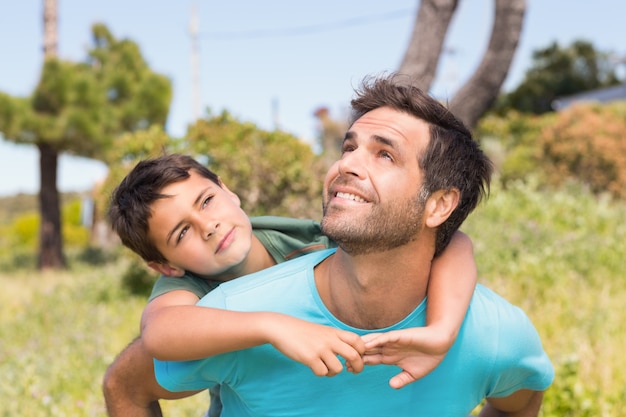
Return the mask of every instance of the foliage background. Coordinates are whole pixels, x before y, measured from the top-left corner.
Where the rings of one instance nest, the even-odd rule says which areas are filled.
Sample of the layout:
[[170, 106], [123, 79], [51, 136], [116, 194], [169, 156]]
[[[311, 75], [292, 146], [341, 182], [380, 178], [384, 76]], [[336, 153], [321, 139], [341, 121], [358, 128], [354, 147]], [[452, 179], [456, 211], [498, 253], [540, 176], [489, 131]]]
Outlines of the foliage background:
[[[544, 190], [537, 181], [510, 183], [506, 190], [496, 185], [489, 200], [468, 218], [464, 230], [473, 237], [481, 281], [524, 309], [535, 323], [556, 368], [556, 382], [547, 392], [542, 413], [543, 417], [621, 416], [626, 393], [626, 360], [622, 354], [626, 342], [626, 311], [623, 307], [626, 289], [623, 273], [623, 255], [626, 251], [626, 204], [607, 195], [598, 197], [579, 185], [571, 184], [559, 190]], [[126, 257], [97, 267], [81, 261], [73, 257], [72, 272], [57, 272], [41, 275], [26, 269], [3, 270], [0, 274], [0, 371], [4, 376], [0, 382], [0, 416], [105, 416], [100, 386], [105, 369], [115, 356], [138, 332], [138, 322], [146, 297], [132, 295], [119, 284], [126, 265]], [[190, 399], [163, 404], [167, 416], [196, 416], [208, 399], [200, 394]]]
[[[626, 282], [623, 271], [626, 248], [626, 204], [620, 191], [625, 189], [623, 174], [608, 176], [601, 173], [623, 172], [624, 113], [622, 104], [607, 106], [585, 106], [558, 113], [537, 116], [514, 113], [484, 118], [476, 134], [496, 164], [498, 172], [490, 199], [468, 218], [463, 228], [474, 241], [480, 281], [524, 309], [535, 324], [556, 369], [556, 380], [546, 394], [541, 417], [610, 417], [623, 415], [623, 400], [626, 396], [626, 361], [622, 352], [626, 342]], [[0, 416], [106, 416], [100, 386], [105, 371], [118, 352], [138, 334], [139, 317], [146, 300], [145, 292], [124, 282], [129, 270], [136, 274], [136, 261], [118, 246], [94, 248], [91, 235], [80, 223], [80, 195], [66, 195], [62, 214], [70, 271], [40, 273], [35, 270], [37, 221], [36, 201], [26, 196], [0, 200], [0, 355]], [[190, 130], [192, 141], [172, 140], [159, 127], [122, 136], [112, 152], [111, 178], [100, 189], [100, 208], [112, 187], [137, 160], [168, 150], [192, 153], [224, 175], [232, 190], [258, 204], [256, 214], [275, 214], [319, 218], [319, 184], [322, 170], [318, 157], [292, 137], [280, 132], [263, 132], [224, 113], [198, 121]], [[208, 396], [201, 394], [189, 399], [163, 404], [167, 416], [196, 416], [207, 404]], [[149, 284], [156, 277], [147, 274]], [[242, 181], [253, 176], [256, 181]]]

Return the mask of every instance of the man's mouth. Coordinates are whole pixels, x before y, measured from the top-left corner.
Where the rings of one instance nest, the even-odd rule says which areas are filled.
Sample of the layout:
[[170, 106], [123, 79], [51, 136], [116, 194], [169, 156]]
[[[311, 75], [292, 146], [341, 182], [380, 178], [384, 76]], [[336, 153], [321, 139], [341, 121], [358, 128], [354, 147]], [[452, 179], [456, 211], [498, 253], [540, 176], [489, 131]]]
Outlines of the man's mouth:
[[350, 200], [361, 203], [366, 203], [366, 200], [359, 196], [354, 194], [342, 192], [338, 192], [334, 195], [339, 198]]

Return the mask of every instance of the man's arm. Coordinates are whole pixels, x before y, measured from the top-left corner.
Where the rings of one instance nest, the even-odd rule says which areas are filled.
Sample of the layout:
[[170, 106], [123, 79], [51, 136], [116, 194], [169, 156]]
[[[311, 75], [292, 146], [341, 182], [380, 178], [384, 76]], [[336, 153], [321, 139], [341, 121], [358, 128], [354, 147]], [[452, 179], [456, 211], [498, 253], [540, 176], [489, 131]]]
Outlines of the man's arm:
[[[183, 398], [191, 395], [196, 392], [170, 392], [164, 389], [157, 383], [154, 373], [153, 357], [146, 350], [141, 338], [137, 338], [117, 356], [113, 363], [109, 366], [104, 376], [102, 388], [108, 415], [112, 417], [118, 416], [123, 417], [131, 416], [140, 417], [158, 417], [162, 415], [158, 399], [165, 399], [170, 400]], [[161, 305], [187, 304], [195, 305], [199, 298], [189, 291], [181, 291], [164, 294], [158, 298]], [[146, 308], [150, 306], [150, 302]]]
[[162, 417], [162, 412], [158, 400], [163, 399], [171, 400], [183, 398], [191, 395], [196, 392], [179, 392], [175, 393], [167, 391], [157, 383], [154, 372], [153, 358], [144, 350], [140, 338], [133, 341], [127, 348], [122, 351], [112, 364], [108, 368], [105, 375], [102, 388], [108, 415], [110, 417]]
[[519, 390], [507, 397], [499, 398], [488, 398], [485, 405], [479, 414], [480, 417], [536, 417], [541, 407], [543, 396], [543, 391]]

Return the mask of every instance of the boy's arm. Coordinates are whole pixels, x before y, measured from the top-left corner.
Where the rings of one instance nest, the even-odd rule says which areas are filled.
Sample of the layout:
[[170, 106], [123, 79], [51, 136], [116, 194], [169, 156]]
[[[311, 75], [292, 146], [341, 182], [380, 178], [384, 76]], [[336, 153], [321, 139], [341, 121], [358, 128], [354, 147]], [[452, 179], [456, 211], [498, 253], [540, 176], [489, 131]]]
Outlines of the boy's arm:
[[430, 327], [442, 353], [446, 353], [455, 341], [468, 309], [470, 301], [473, 295], [477, 280], [477, 269], [474, 257], [472, 242], [466, 234], [457, 230], [449, 244], [439, 257], [435, 258], [432, 265], [428, 291], [427, 318], [427, 327]]
[[399, 330], [364, 336], [366, 352], [364, 359], [365, 365], [392, 364], [400, 366], [404, 371], [391, 379], [390, 384], [393, 388], [400, 388], [428, 374], [439, 364], [456, 339], [471, 299], [477, 280], [477, 272], [473, 254], [472, 242], [467, 235], [458, 230], [442, 254], [433, 260], [428, 290], [426, 327]]
[[147, 306], [142, 317], [142, 339], [147, 351], [157, 359], [175, 361], [197, 359], [269, 343], [288, 357], [309, 366], [317, 376], [333, 376], [344, 368], [337, 355], [344, 358], [353, 372], [359, 372], [363, 369], [362, 355], [364, 351], [364, 344], [360, 337], [353, 333], [330, 327], [312, 323], [282, 314], [267, 312], [240, 312], [190, 305], [189, 291], [174, 291], [154, 299]]

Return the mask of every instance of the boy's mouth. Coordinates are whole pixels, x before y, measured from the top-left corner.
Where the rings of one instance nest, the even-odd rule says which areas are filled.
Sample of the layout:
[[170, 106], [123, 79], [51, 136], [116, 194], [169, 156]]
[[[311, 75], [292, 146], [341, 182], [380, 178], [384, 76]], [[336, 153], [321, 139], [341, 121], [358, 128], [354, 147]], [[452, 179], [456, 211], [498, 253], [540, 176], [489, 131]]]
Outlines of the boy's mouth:
[[224, 235], [224, 236], [219, 242], [216, 248], [214, 253], [216, 254], [223, 251], [228, 249], [235, 239], [236, 234], [235, 232], [235, 228], [233, 228], [228, 232]]

